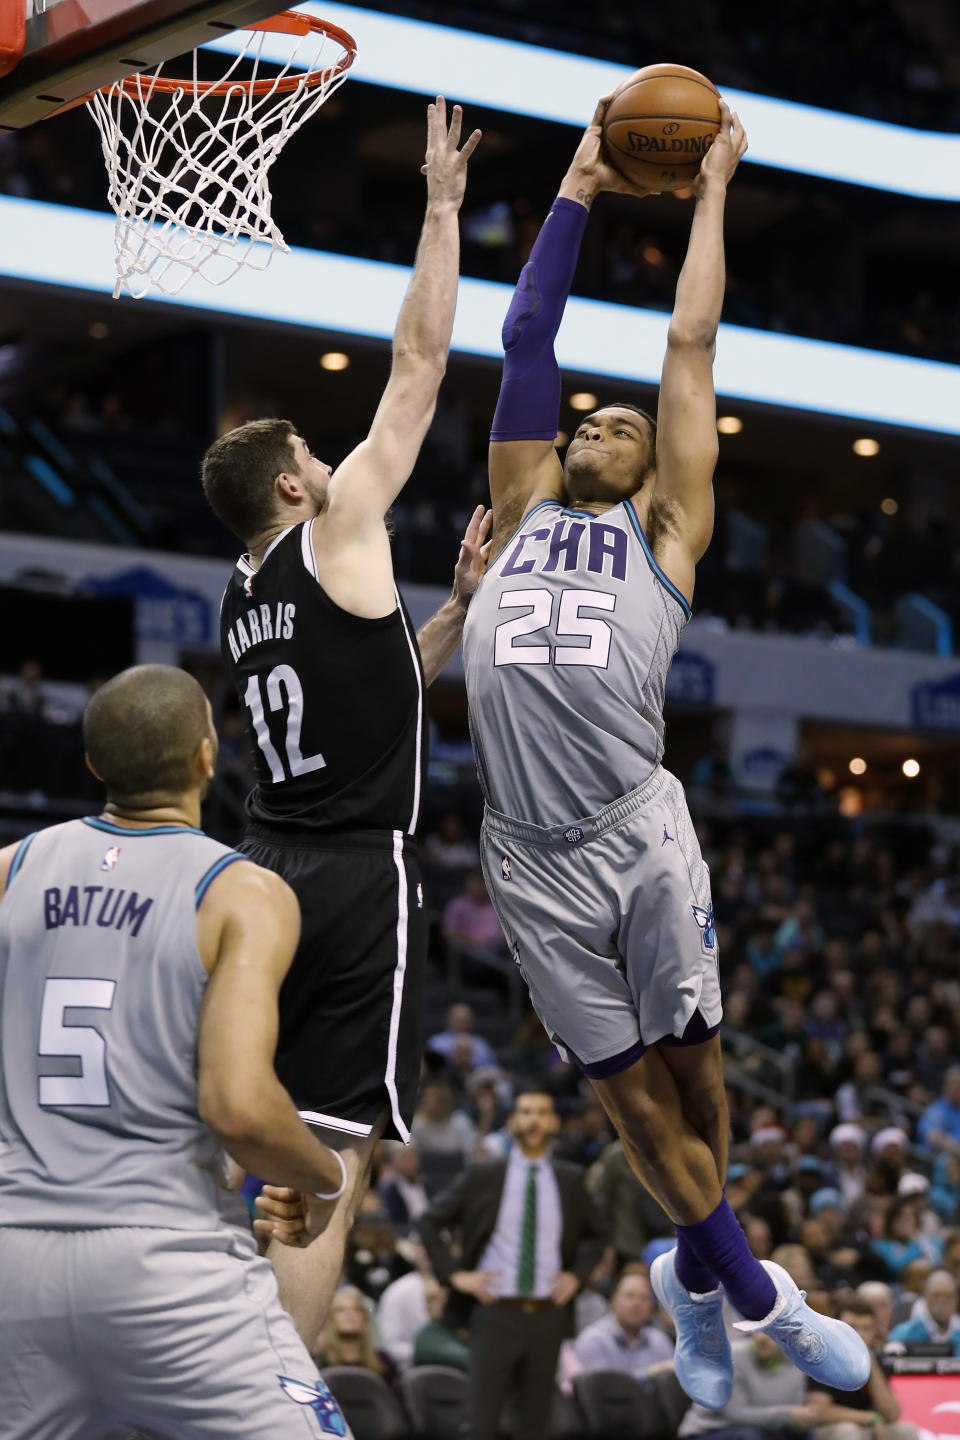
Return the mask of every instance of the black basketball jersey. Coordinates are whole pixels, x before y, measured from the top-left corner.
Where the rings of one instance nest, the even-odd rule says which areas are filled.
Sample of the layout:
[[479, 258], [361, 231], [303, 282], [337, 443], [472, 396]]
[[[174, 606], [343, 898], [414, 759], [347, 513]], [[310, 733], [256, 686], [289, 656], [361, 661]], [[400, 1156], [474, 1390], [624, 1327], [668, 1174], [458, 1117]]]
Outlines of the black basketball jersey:
[[240, 700], [255, 761], [257, 783], [245, 802], [251, 820], [278, 828], [329, 831], [380, 829], [416, 833], [426, 761], [425, 685], [416, 636], [398, 592], [398, 608], [386, 618], [368, 619], [349, 614], [330, 599], [318, 582], [312, 549], [313, 520], [285, 529], [268, 548], [258, 570], [241, 556], [225, 592], [221, 609], [221, 650]]

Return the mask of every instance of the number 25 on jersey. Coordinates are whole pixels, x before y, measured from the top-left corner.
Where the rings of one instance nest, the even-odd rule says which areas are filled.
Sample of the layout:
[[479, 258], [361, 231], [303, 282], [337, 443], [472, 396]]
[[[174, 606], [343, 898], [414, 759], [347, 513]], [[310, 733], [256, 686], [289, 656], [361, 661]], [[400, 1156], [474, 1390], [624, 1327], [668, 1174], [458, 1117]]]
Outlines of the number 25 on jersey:
[[[501, 622], [495, 631], [494, 666], [544, 664], [590, 666], [605, 669], [608, 665], [612, 634], [610, 625], [603, 619], [582, 615], [580, 610], [591, 609], [614, 613], [617, 596], [600, 590], [563, 589], [558, 598], [555, 632], [557, 642], [552, 649], [548, 643], [516, 645], [515, 641], [550, 627], [554, 609], [554, 595], [545, 588], [526, 588], [501, 592], [499, 610], [523, 608], [527, 613], [514, 619]], [[587, 644], [563, 644], [558, 642], [585, 639]]]

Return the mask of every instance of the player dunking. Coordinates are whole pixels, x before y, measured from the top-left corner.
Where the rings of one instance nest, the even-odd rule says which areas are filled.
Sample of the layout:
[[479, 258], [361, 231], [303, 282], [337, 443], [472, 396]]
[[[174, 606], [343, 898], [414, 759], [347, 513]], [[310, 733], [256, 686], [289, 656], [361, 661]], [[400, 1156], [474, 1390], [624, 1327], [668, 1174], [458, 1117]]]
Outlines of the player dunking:
[[[83, 725], [89, 764], [106, 782], [108, 799], [102, 816], [53, 826], [0, 853], [0, 1440], [117, 1440], [132, 1430], [172, 1440], [277, 1440], [281, 1436], [344, 1437], [346, 1425], [278, 1298], [275, 1276], [254, 1247], [242, 1198], [225, 1190], [226, 1147], [239, 1163], [310, 1192], [333, 1193], [341, 1183], [341, 1163], [300, 1119], [273, 1071], [278, 992], [300, 934], [296, 899], [283, 881], [202, 834], [199, 809], [216, 761], [216, 740], [208, 703], [197, 681], [173, 667], [144, 665], [104, 683], [86, 709]], [[311, 1229], [322, 1226], [332, 1206], [313, 1200]]]
[[731, 1396], [732, 1367], [720, 1309], [724, 1290], [746, 1330], [766, 1329], [803, 1370], [833, 1387], [856, 1389], [868, 1378], [870, 1358], [856, 1332], [809, 1310], [785, 1270], [754, 1258], [723, 1193], [729, 1126], [719, 1040], [721, 1005], [709, 880], [679, 783], [661, 767], [665, 678], [690, 612], [696, 566], [711, 539], [717, 439], [712, 364], [724, 289], [723, 218], [726, 188], [747, 146], [743, 128], [724, 105], [720, 132], [698, 175], [691, 235], [669, 331], [656, 422], [630, 404], [606, 405], [578, 426], [562, 469], [555, 451], [561, 377], [552, 352], [591, 204], [599, 191], [632, 189], [603, 159], [601, 143], [602, 101], [579, 147], [522, 275], [504, 325], [505, 364], [489, 452], [496, 554], [471, 606], [464, 632], [464, 662], [477, 762], [487, 804], [481, 851], [490, 894], [546, 1030], [589, 1077], [622, 1139], [629, 1163], [677, 1224], [677, 1248], [656, 1262], [651, 1280], [677, 1325], [676, 1370], [687, 1393], [708, 1407], [721, 1408]]
[[458, 215], [477, 132], [458, 150], [462, 112], [455, 106], [448, 131], [443, 99], [429, 107], [426, 173], [428, 198], [414, 273], [397, 322], [390, 378], [366, 440], [335, 471], [315, 458], [289, 421], [257, 421], [215, 441], [204, 461], [203, 484], [215, 512], [248, 545], [223, 596], [221, 650], [245, 713], [259, 782], [247, 802], [250, 820], [243, 853], [286, 878], [300, 900], [304, 933], [282, 997], [277, 1069], [304, 1119], [319, 1128], [347, 1162], [346, 1194], [327, 1230], [303, 1250], [271, 1245], [282, 1298], [306, 1341], [314, 1339], [340, 1274], [346, 1238], [381, 1133], [407, 1141], [419, 1081], [423, 976], [428, 925], [415, 851], [426, 759], [425, 690], [459, 643], [465, 608], [482, 569], [485, 523], [481, 506], [466, 533], [452, 598], [415, 637], [395, 584], [385, 514], [408, 479], [430, 422], [448, 354], [458, 287], [459, 247]]

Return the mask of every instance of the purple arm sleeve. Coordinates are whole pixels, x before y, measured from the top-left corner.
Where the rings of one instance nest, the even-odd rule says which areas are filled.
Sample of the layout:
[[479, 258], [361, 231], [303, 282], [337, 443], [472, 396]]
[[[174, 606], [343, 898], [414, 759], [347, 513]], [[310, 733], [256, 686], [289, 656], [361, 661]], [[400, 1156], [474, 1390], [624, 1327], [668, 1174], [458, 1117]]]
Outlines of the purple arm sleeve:
[[578, 202], [557, 198], [534, 244], [529, 261], [522, 271], [501, 332], [505, 354], [501, 386], [490, 437], [495, 442], [528, 439], [552, 440], [558, 430], [560, 398], [560, 371], [552, 349], [569, 293], [589, 212]]

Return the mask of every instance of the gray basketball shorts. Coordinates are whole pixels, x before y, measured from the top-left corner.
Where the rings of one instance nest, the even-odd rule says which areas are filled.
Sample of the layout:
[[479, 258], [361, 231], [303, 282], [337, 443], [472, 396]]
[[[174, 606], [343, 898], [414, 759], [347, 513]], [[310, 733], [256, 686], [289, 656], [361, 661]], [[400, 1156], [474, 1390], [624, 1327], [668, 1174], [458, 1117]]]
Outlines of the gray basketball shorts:
[[315, 1440], [349, 1436], [350, 1431], [280, 1302], [271, 1265], [258, 1256], [252, 1237], [226, 1227], [206, 1233], [129, 1227], [71, 1231], [0, 1227], [0, 1440], [125, 1440], [133, 1430], [149, 1440]]
[[481, 833], [481, 859], [489, 893], [537, 1013], [557, 1048], [592, 1078], [602, 1078], [629, 1067], [655, 1042], [693, 1044], [716, 1034], [722, 1015], [718, 968], [718, 950], [708, 874], [679, 781], [662, 767], [645, 783], [589, 818], [546, 828], [518, 821], [487, 808]]

